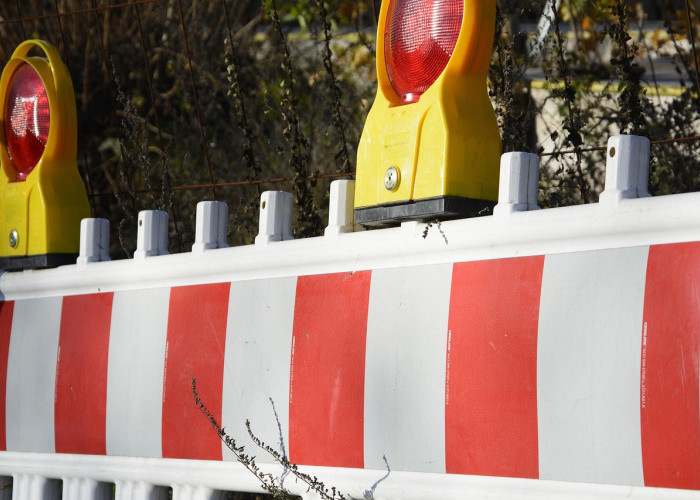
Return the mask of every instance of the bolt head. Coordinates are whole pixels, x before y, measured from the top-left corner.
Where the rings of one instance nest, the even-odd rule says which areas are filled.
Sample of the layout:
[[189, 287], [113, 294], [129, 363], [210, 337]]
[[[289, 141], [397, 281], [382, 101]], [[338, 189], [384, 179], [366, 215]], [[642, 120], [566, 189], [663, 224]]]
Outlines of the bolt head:
[[385, 174], [384, 182], [385, 188], [389, 191], [394, 191], [398, 188], [400, 180], [400, 174], [399, 170], [394, 166], [390, 166], [387, 170]]
[[19, 236], [18, 231], [14, 229], [10, 231], [9, 238], [9, 242], [11, 247], [14, 248], [18, 245]]

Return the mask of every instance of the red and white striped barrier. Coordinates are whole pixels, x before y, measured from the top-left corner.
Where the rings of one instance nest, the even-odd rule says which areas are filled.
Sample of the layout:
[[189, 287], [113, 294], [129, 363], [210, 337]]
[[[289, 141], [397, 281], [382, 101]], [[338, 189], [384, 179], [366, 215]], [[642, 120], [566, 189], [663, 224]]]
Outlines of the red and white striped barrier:
[[[5, 388], [0, 415], [0, 448], [7, 451], [219, 460], [232, 458], [193, 403], [190, 379], [196, 376], [203, 400], [233, 436], [247, 441], [243, 423], [247, 418], [266, 443], [278, 444], [278, 422], [292, 462], [305, 465], [383, 469], [385, 456], [392, 470], [447, 473], [700, 489], [700, 306], [700, 242], [436, 265], [6, 301], [0, 310], [0, 386]], [[269, 399], [275, 402], [277, 422]]]
[[[595, 205], [533, 212], [532, 192], [516, 182], [492, 217], [445, 222], [438, 226], [410, 223], [391, 229], [354, 234], [343, 210], [334, 212], [335, 226], [322, 238], [285, 241], [286, 224], [267, 220], [255, 246], [228, 249], [221, 235], [223, 206], [211, 206], [192, 253], [167, 255], [155, 214], [138, 259], [106, 262], [107, 256], [87, 253], [75, 266], [0, 275], [0, 476], [13, 476], [14, 499], [55, 498], [99, 498], [112, 492], [103, 483], [113, 483], [116, 498], [159, 498], [162, 486], [172, 486], [174, 498], [215, 498], [219, 489], [259, 490], [255, 478], [241, 468], [194, 404], [190, 378], [196, 378], [201, 399], [231, 435], [274, 474], [282, 473], [249, 439], [243, 422], [248, 418], [256, 435], [326, 482], [356, 497], [377, 498], [602, 498], [699, 498], [700, 489], [700, 194], [638, 199], [646, 189], [626, 190], [624, 181]], [[284, 213], [284, 197], [269, 196], [269, 210]], [[527, 174], [531, 157], [504, 166]], [[290, 481], [290, 489], [309, 499], [313, 495]]]

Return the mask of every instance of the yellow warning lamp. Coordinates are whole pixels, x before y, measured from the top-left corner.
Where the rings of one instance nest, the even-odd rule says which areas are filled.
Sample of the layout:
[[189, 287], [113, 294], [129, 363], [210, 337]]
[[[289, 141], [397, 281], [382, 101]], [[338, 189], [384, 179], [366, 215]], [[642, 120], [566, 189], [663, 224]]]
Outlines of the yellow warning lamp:
[[3, 71], [0, 80], [0, 111], [2, 118], [0, 132], [0, 269], [6, 270], [50, 267], [75, 262], [79, 250], [80, 220], [90, 216], [86, 192], [77, 168], [77, 124], [75, 100], [71, 78], [55, 47], [45, 41], [31, 40], [23, 43], [16, 49]]
[[405, 219], [429, 220], [436, 218], [467, 217], [490, 212], [497, 199], [500, 149], [500, 137], [494, 112], [488, 96], [486, 80], [492, 50], [495, 26], [495, 0], [385, 0], [382, 4], [377, 35], [377, 66], [378, 88], [376, 98], [368, 115], [358, 149], [355, 197], [355, 221], [365, 225], [384, 225]]

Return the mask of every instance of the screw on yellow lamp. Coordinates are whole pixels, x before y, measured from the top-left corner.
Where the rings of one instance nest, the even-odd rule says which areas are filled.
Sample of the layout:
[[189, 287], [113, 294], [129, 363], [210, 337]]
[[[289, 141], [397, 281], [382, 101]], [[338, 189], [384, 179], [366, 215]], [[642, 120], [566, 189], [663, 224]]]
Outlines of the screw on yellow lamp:
[[71, 78], [55, 47], [45, 41], [31, 40], [23, 43], [16, 49], [3, 71], [0, 80], [0, 111], [3, 120], [0, 129], [0, 269], [6, 270], [49, 267], [75, 262], [79, 250], [80, 220], [90, 216], [88, 201], [77, 167], [77, 124], [75, 100]]
[[355, 221], [367, 225], [386, 225], [405, 219], [424, 220], [474, 216], [490, 212], [498, 196], [500, 138], [494, 112], [487, 93], [486, 80], [493, 42], [495, 22], [495, 0], [387, 0], [382, 3], [377, 38], [377, 65], [378, 91], [366, 122], [358, 149], [355, 198]]

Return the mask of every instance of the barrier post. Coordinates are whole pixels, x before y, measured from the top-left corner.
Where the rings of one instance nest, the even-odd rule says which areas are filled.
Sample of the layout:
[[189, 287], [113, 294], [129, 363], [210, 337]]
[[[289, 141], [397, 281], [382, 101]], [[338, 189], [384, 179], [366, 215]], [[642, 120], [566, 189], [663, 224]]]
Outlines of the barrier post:
[[111, 260], [109, 253], [109, 237], [110, 225], [109, 220], [101, 218], [90, 218], [81, 220], [80, 233], [80, 243], [79, 256], [77, 260], [77, 265], [85, 265], [91, 262], [107, 261]]
[[329, 222], [324, 232], [325, 236], [337, 236], [338, 234], [352, 232], [354, 231], [354, 198], [355, 182], [351, 180], [336, 180], [331, 183], [330, 189], [329, 212]]
[[520, 152], [504, 153], [501, 158], [499, 196], [498, 203], [494, 209], [494, 215], [501, 216], [516, 212], [535, 210], [539, 210], [537, 195], [539, 182], [539, 157], [535, 154]]
[[141, 259], [148, 257], [168, 254], [168, 212], [152, 210], [154, 211], [141, 211], [138, 215], [137, 248], [134, 254], [134, 259]]
[[615, 204], [624, 199], [642, 198], [651, 196], [648, 191], [650, 140], [645, 137], [630, 135], [617, 135], [609, 138], [607, 148], [606, 161], [605, 189], [600, 196], [600, 203], [609, 204]]
[[267, 191], [262, 193], [261, 200], [259, 222], [259, 233], [256, 237], [255, 241], [256, 245], [273, 242], [293, 239], [291, 234], [293, 197], [291, 193], [280, 191]]
[[195, 242], [192, 247], [192, 251], [202, 253], [204, 250], [228, 247], [227, 240], [228, 207], [226, 203], [214, 201], [204, 201], [197, 204], [196, 215], [196, 219]]

